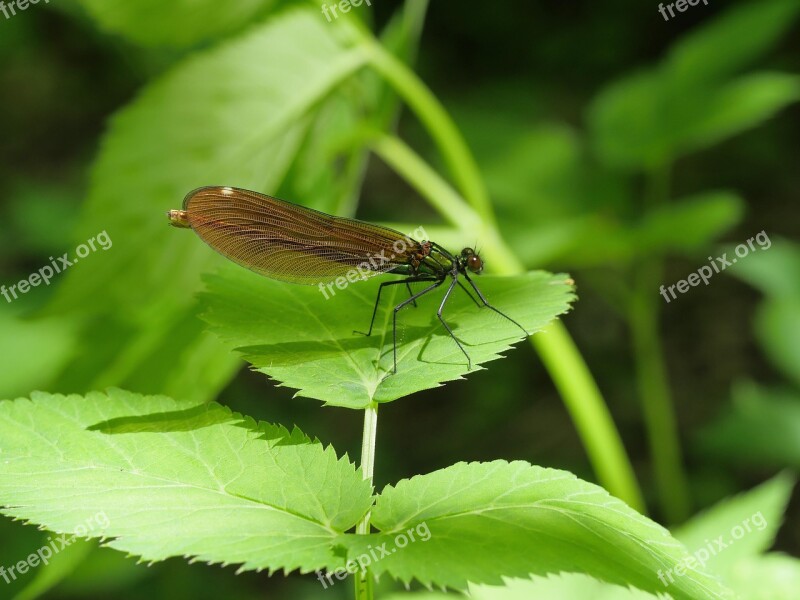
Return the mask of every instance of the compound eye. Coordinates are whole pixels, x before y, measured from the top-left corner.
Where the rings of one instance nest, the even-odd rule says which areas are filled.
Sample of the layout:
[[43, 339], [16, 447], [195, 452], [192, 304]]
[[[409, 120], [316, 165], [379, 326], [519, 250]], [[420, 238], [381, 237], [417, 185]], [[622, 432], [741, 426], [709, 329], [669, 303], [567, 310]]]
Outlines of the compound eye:
[[484, 265], [482, 259], [476, 254], [471, 254], [467, 260], [467, 265], [468, 269], [474, 273], [480, 273], [483, 269]]

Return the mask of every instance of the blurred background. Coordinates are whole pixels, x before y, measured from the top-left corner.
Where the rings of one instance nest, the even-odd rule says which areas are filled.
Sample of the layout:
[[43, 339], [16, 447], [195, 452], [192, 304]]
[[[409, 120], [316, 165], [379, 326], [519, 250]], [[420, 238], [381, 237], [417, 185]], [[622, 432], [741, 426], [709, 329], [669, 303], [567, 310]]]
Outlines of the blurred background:
[[[453, 117], [477, 158], [505, 239], [528, 268], [571, 273], [580, 299], [564, 320], [600, 387], [629, 454], [652, 517], [665, 524], [677, 524], [706, 506], [800, 465], [800, 128], [800, 2], [777, 0], [699, 4], [665, 22], [655, 2], [431, 2], [375, 0], [352, 10], [392, 53], [411, 64]], [[77, 394], [114, 385], [138, 392], [215, 400], [258, 419], [297, 426], [355, 458], [359, 455], [362, 414], [324, 407], [275, 386], [204, 333], [193, 302], [203, 274], [220, 263], [205, 246], [168, 230], [164, 214], [195, 186], [216, 183], [249, 187], [328, 211], [380, 222], [443, 223], [422, 198], [359, 140], [359, 131], [391, 130], [446, 173], [425, 130], [373, 73], [362, 71], [335, 81], [320, 98], [312, 98], [302, 81], [328, 81], [339, 64], [334, 53], [319, 61], [340, 34], [310, 2], [242, 0], [169, 3], [53, 0], [0, 19], [0, 284], [11, 285], [104, 230], [114, 244], [11, 303], [0, 297], [0, 399], [26, 396], [33, 390]], [[531, 345], [525, 345], [461, 382], [385, 405], [378, 436], [376, 486], [464, 461], [504, 458], [570, 470], [583, 479], [598, 481], [569, 414]], [[274, 577], [172, 560], [149, 567], [86, 543], [66, 556], [47, 598], [290, 598], [323, 598], [314, 577]], [[667, 304], [659, 292], [763, 230], [772, 243]], [[285, 34], [290, 55], [249, 55], [240, 41], [294, 11], [308, 10], [308, 24]], [[6, 519], [0, 523], [0, 565], [37, 549], [44, 533]], [[800, 500], [792, 501], [776, 548], [794, 555], [800, 553]], [[11, 597], [31, 583], [28, 579], [0, 589], [0, 597]], [[442, 240], [473, 244], [441, 225]], [[309, 73], [288, 61], [307, 52]], [[349, 583], [323, 597], [348, 597]]]

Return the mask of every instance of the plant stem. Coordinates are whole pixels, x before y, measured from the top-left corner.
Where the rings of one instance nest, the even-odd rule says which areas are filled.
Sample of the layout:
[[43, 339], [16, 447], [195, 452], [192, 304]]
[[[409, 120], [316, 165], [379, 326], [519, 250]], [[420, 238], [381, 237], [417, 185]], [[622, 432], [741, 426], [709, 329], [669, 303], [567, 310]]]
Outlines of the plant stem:
[[[661, 257], [646, 257], [636, 266], [629, 316], [629, 324], [632, 334], [638, 387], [658, 494], [667, 523], [676, 524], [685, 520], [691, 514], [691, 503], [686, 475], [684, 471], [676, 417], [670, 391], [665, 362], [660, 342], [659, 325], [659, 310], [661, 298], [658, 293], [663, 270]], [[649, 179], [650, 190], [645, 199], [645, 206], [651, 209], [665, 203], [669, 196], [669, 170], [666, 165], [652, 169]]]
[[[362, 439], [361, 466], [364, 480], [368, 480], [372, 486], [374, 471], [378, 412], [378, 403], [372, 403], [365, 409]], [[370, 568], [366, 569], [355, 574], [355, 600], [373, 600], [374, 590], [374, 582]], [[371, 513], [369, 510], [357, 525], [356, 533], [360, 535], [369, 534]]]
[[[543, 361], [571, 416], [599, 480], [604, 487], [638, 511], [644, 513], [645, 505], [631, 465], [607, 407], [588, 367], [563, 324], [557, 320], [544, 331], [532, 336], [531, 341]], [[488, 264], [496, 265], [494, 271], [507, 276], [524, 272], [524, 266], [503, 240], [496, 227], [481, 221], [473, 210], [450, 185], [410, 148], [403, 141], [391, 136], [378, 136], [372, 145], [377, 154], [401, 175], [445, 217], [459, 227], [463, 227], [466, 219], [467, 229], [480, 234]]]
[[493, 224], [494, 217], [487, 191], [473, 156], [464, 142], [458, 129], [430, 89], [403, 63], [382, 48], [374, 38], [359, 30], [358, 36], [366, 51], [370, 65], [388, 81], [417, 115], [436, 141], [447, 167], [464, 196], [479, 213]]

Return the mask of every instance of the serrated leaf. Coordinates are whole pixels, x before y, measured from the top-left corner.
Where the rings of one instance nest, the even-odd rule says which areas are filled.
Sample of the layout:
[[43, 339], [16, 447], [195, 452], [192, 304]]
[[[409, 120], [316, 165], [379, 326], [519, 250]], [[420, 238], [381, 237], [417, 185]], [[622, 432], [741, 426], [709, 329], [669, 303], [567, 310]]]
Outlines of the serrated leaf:
[[55, 531], [74, 535], [82, 527], [87, 536], [108, 539], [105, 545], [154, 561], [179, 555], [209, 562], [242, 565], [242, 569], [307, 570], [340, 567], [343, 561], [332, 553], [331, 542], [358, 521], [372, 503], [370, 486], [347, 459], [298, 433], [243, 417], [219, 405], [177, 401], [161, 396], [144, 396], [110, 389], [107, 394], [91, 393], [84, 397], [34, 393], [31, 398], [0, 402], [0, 501], [2, 513]]
[[123, 2], [109, 2], [105, 0], [78, 0], [104, 30], [122, 35], [132, 41], [145, 46], [185, 47], [235, 31], [250, 24], [255, 16], [265, 13], [276, 4], [276, 0], [237, 0], [223, 5], [214, 0], [173, 0], [166, 2], [155, 0], [127, 0]]
[[[334, 31], [315, 13], [295, 9], [251, 30], [247, 35], [213, 49], [196, 54], [148, 86], [139, 97], [113, 118], [93, 170], [90, 192], [75, 239], [77, 244], [105, 230], [114, 242], [108, 252], [93, 254], [91, 266], [77, 265], [63, 277], [50, 311], [56, 313], [71, 312], [90, 322], [84, 333], [83, 345], [95, 347], [95, 322], [104, 322], [103, 351], [93, 353], [90, 369], [84, 354], [67, 371], [64, 382], [72, 390], [123, 384], [147, 391], [171, 390], [178, 397], [207, 398], [226, 383], [236, 366], [215, 339], [201, 335], [201, 324], [193, 315], [193, 292], [200, 288], [200, 274], [219, 258], [188, 237], [166, 226], [164, 210], [179, 207], [186, 192], [196, 187], [217, 182], [276, 193], [297, 153], [314, 111], [325, 98], [364, 63], [360, 53], [337, 40]], [[204, 376], [209, 384], [200, 389], [185, 378], [179, 381], [165, 368], [175, 357]]]
[[[633, 586], [653, 593], [668, 592], [677, 600], [723, 598], [729, 593], [719, 581], [695, 566], [667, 587], [657, 576], [689, 557], [686, 549], [663, 528], [639, 514], [597, 486], [582, 481], [567, 472], [533, 466], [523, 462], [496, 461], [491, 463], [461, 463], [425, 476], [418, 476], [383, 490], [372, 512], [372, 523], [380, 534], [341, 536], [340, 543], [348, 548], [348, 559], [357, 560], [382, 547], [387, 550], [368, 566], [378, 575], [385, 573], [402, 581], [418, 580], [423, 584], [465, 589], [468, 583], [502, 584], [502, 577], [522, 577], [564, 572], [581, 572], [610, 583]], [[413, 530], [416, 541], [408, 541]]]
[[[696, 516], [672, 533], [693, 553], [705, 548], [709, 557], [706, 562], [714, 571], [726, 578], [735, 570], [736, 562], [744, 558], [759, 556], [773, 544], [775, 536], [783, 521], [784, 513], [795, 483], [794, 478], [786, 474], [782, 474], [754, 489], [724, 500]], [[719, 547], [718, 540], [726, 546]]]
[[[232, 266], [220, 274], [206, 277], [208, 292], [201, 297], [206, 310], [203, 316], [212, 330], [256, 368], [285, 385], [299, 390], [298, 395], [349, 408], [362, 408], [374, 401], [386, 402], [460, 378], [469, 371], [466, 359], [435, 316], [445, 289], [421, 297], [416, 308], [409, 306], [398, 313], [398, 374], [386, 377], [392, 366], [392, 308], [409, 296], [404, 286], [390, 286], [383, 291], [372, 337], [353, 333], [368, 328], [381, 278], [355, 283], [340, 291], [334, 286], [329, 300], [317, 287], [281, 283]], [[479, 277], [477, 283], [491, 303], [523, 325], [531, 334], [540, 330], [555, 317], [567, 311], [574, 296], [565, 276], [533, 272], [513, 278]], [[525, 336], [514, 324], [488, 309], [479, 309], [461, 290], [455, 289], [443, 314], [468, 352], [475, 370], [481, 363], [497, 359]]]
[[533, 577], [529, 580], [515, 579], [507, 582], [505, 586], [470, 586], [470, 597], [474, 600], [553, 600], [576, 599], [607, 600], [657, 600], [667, 598], [668, 588], [666, 588], [658, 595], [651, 594], [638, 589], [612, 585], [582, 574], [566, 573], [557, 576]]

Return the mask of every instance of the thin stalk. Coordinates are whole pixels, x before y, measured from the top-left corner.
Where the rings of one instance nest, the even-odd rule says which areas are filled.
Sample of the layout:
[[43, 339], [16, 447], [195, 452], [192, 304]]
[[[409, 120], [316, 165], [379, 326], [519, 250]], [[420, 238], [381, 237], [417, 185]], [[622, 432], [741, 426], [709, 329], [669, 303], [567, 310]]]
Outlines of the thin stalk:
[[[666, 522], [673, 524], [680, 523], [691, 515], [691, 501], [684, 467], [676, 417], [660, 340], [659, 323], [659, 312], [661, 297], [658, 292], [663, 272], [662, 260], [658, 257], [646, 257], [636, 266], [629, 316], [629, 321], [633, 342], [638, 392], [642, 402], [642, 407], [657, 491]], [[645, 199], [645, 206], [653, 208], [665, 203], [669, 196], [669, 171], [667, 167], [653, 168], [649, 178], [650, 191]]]
[[359, 40], [366, 52], [369, 64], [389, 82], [418, 117], [436, 141], [448, 170], [467, 201], [486, 219], [494, 223], [494, 217], [487, 191], [473, 156], [464, 142], [460, 132], [430, 89], [401, 61], [389, 53], [367, 32], [361, 29], [353, 28], [350, 33]]
[[[373, 483], [378, 415], [378, 403], [372, 403], [365, 409], [362, 439], [361, 464], [363, 479]], [[355, 600], [373, 600], [374, 594], [374, 579], [370, 569], [366, 568], [355, 575]], [[370, 531], [370, 525], [371, 511], [369, 511], [356, 526], [356, 535], [367, 535]]]
[[[613, 494], [644, 514], [645, 505], [630, 462], [606, 404], [585, 362], [566, 329], [560, 321], [555, 321], [546, 330], [531, 337], [531, 342], [539, 354], [570, 414], [600, 483]], [[474, 223], [474, 212], [454, 189], [404, 142], [391, 136], [380, 136], [372, 144], [377, 154], [424, 197], [447, 219], [460, 228], [464, 227], [464, 220], [453, 217], [466, 216], [469, 233], [479, 232], [487, 262], [499, 274], [510, 275], [522, 273], [525, 267], [504, 241], [495, 227], [484, 222]]]

